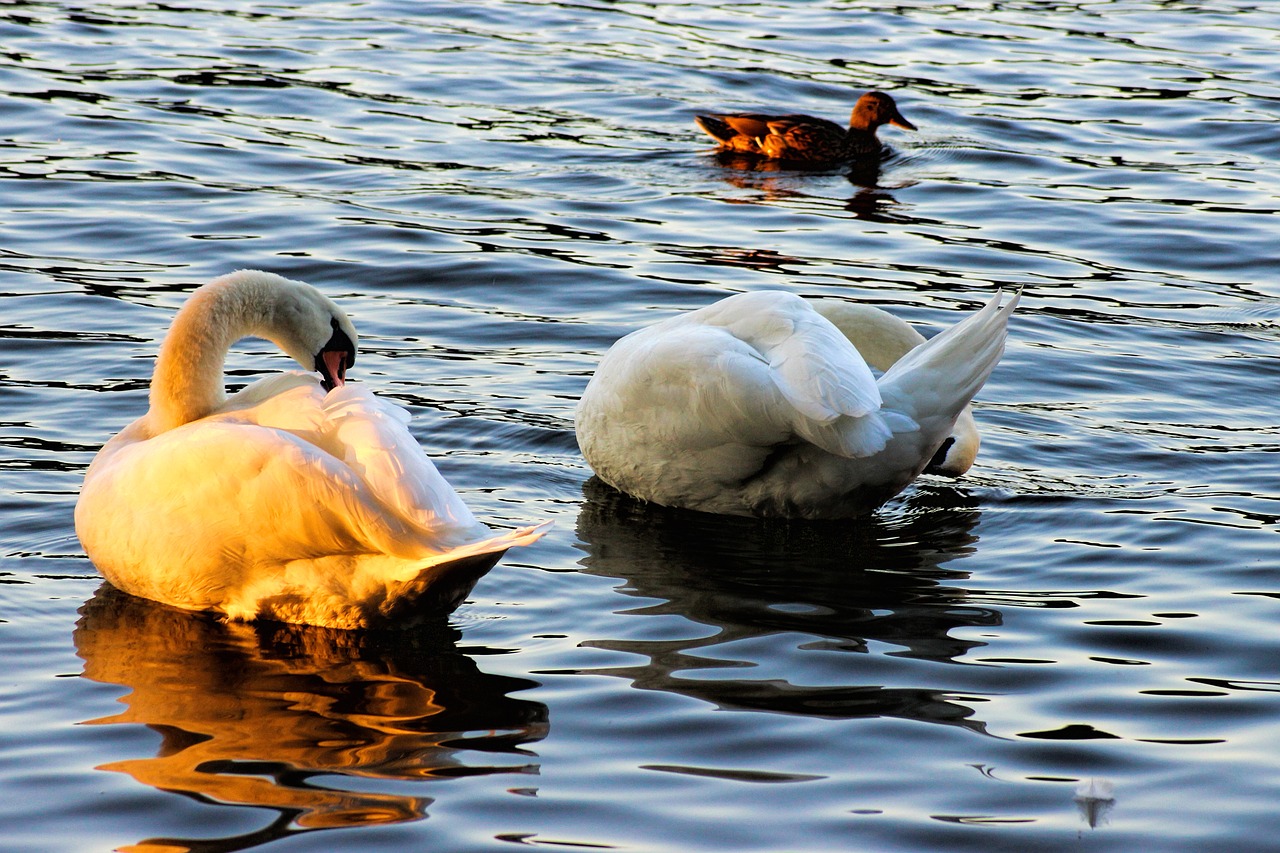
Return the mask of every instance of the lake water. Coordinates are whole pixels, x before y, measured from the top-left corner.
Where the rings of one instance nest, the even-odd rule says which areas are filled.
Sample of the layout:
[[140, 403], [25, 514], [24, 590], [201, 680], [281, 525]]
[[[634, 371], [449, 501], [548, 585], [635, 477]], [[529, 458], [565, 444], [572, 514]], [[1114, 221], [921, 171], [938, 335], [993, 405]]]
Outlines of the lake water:
[[[0, 849], [222, 851], [611, 849], [633, 851], [1231, 851], [1280, 849], [1280, 425], [1280, 132], [1280, 9], [1262, 3], [1113, 0], [1066, 2], [603, 2], [33, 2], [0, 6]], [[152, 356], [174, 310], [198, 283], [241, 267], [268, 269], [316, 284], [349, 309], [363, 337], [355, 378], [411, 408], [415, 434], [480, 517], [498, 526], [555, 519], [544, 541], [508, 555], [453, 616], [425, 629], [377, 634], [223, 624], [105, 591], [74, 536], [72, 512], [82, 475], [98, 445], [144, 409]], [[976, 406], [984, 441], [977, 466], [959, 482], [926, 479], [867, 519], [839, 524], [779, 524], [674, 512], [633, 503], [591, 480], [572, 435], [572, 407], [600, 354], [626, 331], [736, 292], [770, 288], [864, 299], [936, 331], [1001, 288], [1023, 288], [1007, 351]], [[843, 120], [860, 91], [888, 89], [919, 132], [884, 129], [893, 156], [853, 172], [758, 170], [718, 162], [691, 118], [697, 110], [782, 108]], [[271, 345], [247, 341], [230, 361], [233, 382], [290, 365]]]

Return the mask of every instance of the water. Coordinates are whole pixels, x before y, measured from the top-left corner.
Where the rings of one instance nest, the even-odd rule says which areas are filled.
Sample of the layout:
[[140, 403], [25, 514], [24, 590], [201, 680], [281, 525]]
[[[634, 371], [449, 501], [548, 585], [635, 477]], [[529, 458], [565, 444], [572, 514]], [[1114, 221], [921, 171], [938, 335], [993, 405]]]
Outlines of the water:
[[[1276, 848], [1280, 490], [1276, 479], [1280, 317], [1276, 240], [1280, 14], [1265, 4], [1126, 0], [1068, 3], [518, 3], [91, 3], [0, 6], [0, 473], [0, 847], [16, 850], [510, 850], [515, 846], [629, 850], [1260, 850]], [[157, 338], [191, 287], [238, 267], [265, 268], [318, 285], [349, 309], [363, 337], [358, 378], [411, 408], [415, 433], [480, 517], [498, 525], [555, 518], [551, 535], [503, 561], [447, 622], [411, 633], [348, 635], [299, 627], [226, 625], [104, 592], [74, 537], [71, 508], [95, 448], [142, 410]], [[1024, 288], [1006, 356], [980, 397], [981, 457], [961, 482], [924, 481], [868, 519], [842, 524], [789, 525], [693, 516], [637, 505], [592, 482], [572, 437], [571, 408], [597, 357], [623, 332], [733, 292], [770, 288], [867, 299], [931, 330], [982, 303], [997, 287]], [[887, 88], [920, 132], [884, 131], [894, 156], [855, 173], [740, 169], [717, 162], [690, 118], [699, 109], [782, 107], [843, 120], [859, 90]], [[268, 344], [247, 343], [231, 361], [233, 381], [288, 365]], [[1112, 782], [1113, 798], [1077, 799], [1090, 778]]]

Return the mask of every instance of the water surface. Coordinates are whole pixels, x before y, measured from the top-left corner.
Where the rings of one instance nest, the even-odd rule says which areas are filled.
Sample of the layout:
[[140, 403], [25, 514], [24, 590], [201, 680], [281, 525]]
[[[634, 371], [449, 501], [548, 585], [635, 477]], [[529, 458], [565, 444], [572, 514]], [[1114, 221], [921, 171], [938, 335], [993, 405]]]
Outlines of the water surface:
[[[1005, 3], [232, 3], [21, 3], [0, 7], [0, 649], [0, 847], [17, 850], [504, 850], [531, 847], [638, 850], [1264, 850], [1276, 846], [1280, 491], [1276, 474], [1280, 318], [1276, 239], [1280, 15], [1262, 4], [1157, 2]], [[318, 285], [349, 309], [363, 337], [358, 379], [409, 407], [416, 436], [480, 517], [498, 526], [555, 518], [543, 542], [507, 556], [453, 616], [423, 630], [355, 635], [300, 627], [228, 625], [113, 594], [78, 548], [71, 516], [80, 481], [96, 447], [144, 409], [151, 361], [172, 312], [199, 282], [239, 267], [268, 269]], [[780, 524], [694, 515], [640, 505], [592, 481], [572, 436], [571, 409], [601, 352], [628, 330], [735, 292], [769, 289], [871, 300], [933, 333], [1006, 287], [1024, 291], [1007, 352], [976, 407], [984, 441], [978, 465], [961, 481], [925, 480], [868, 518], [841, 524]], [[781, 108], [841, 119], [867, 88], [889, 89], [920, 132], [883, 131], [892, 155], [856, 169], [803, 172], [717, 160], [691, 119], [697, 110]], [[246, 342], [229, 361], [234, 383], [289, 365], [269, 344]], [[1090, 778], [1113, 784], [1112, 799], [1077, 799]]]

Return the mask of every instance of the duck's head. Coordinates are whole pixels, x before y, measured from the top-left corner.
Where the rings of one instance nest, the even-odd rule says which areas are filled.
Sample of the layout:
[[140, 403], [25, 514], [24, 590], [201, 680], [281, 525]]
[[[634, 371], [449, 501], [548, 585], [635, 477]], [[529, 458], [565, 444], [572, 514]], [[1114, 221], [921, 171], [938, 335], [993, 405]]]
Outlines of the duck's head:
[[916, 126], [902, 116], [893, 98], [885, 92], [871, 91], [861, 96], [853, 108], [850, 121], [850, 128], [874, 131], [882, 125], [889, 124], [909, 130], [917, 130]]

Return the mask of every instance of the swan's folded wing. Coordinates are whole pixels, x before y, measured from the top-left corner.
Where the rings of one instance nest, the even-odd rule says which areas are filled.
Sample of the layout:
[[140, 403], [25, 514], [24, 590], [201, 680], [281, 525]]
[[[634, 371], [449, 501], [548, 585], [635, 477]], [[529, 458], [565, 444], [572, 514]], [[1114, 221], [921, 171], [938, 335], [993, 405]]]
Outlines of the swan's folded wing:
[[683, 325], [702, 325], [725, 330], [740, 342], [753, 349], [770, 365], [777, 388], [802, 416], [817, 422], [828, 422], [842, 416], [858, 417], [879, 410], [882, 399], [870, 369], [856, 349], [842, 333], [801, 297], [781, 291], [761, 291], [736, 295], [688, 315]]
[[[793, 411], [790, 416], [793, 432], [831, 453], [847, 457], [862, 457], [881, 451], [891, 437], [890, 415], [881, 411], [881, 396], [873, 374], [858, 351], [841, 332], [800, 297], [780, 292], [760, 292], [727, 299], [713, 319], [758, 353], [768, 364], [771, 381]], [[914, 424], [893, 424], [893, 429], [911, 428]]]
[[793, 332], [766, 350], [780, 390], [803, 416], [820, 423], [832, 421], [842, 416], [859, 417], [877, 411], [881, 405], [881, 398], [873, 374], [854, 346], [829, 322], [812, 311], [812, 316], [801, 316], [794, 319]]
[[477, 521], [454, 490], [441, 475], [408, 429], [409, 414], [399, 406], [376, 396], [364, 386], [347, 384], [330, 392], [323, 400], [324, 422], [321, 441], [359, 474], [379, 498], [420, 525], [441, 531], [442, 537], [446, 529], [459, 531], [465, 537], [473, 538]]
[[787, 440], [791, 434], [792, 409], [774, 383], [767, 361], [754, 349], [722, 328], [694, 323], [646, 329], [620, 340], [604, 357], [577, 411], [580, 423], [602, 415], [619, 429], [646, 443], [697, 452], [729, 444], [767, 447]]
[[[838, 331], [826, 324], [834, 338], [821, 334], [797, 338], [788, 326], [780, 336], [775, 329], [753, 328], [751, 339], [744, 340], [738, 327], [685, 323], [647, 330], [620, 341], [602, 362], [596, 378], [602, 380], [584, 394], [579, 416], [589, 421], [596, 410], [627, 421], [624, 428], [649, 442], [697, 452], [733, 444], [766, 448], [794, 441], [797, 436], [841, 456], [865, 456], [883, 449], [891, 433], [879, 410], [879, 395], [869, 370]], [[838, 345], [839, 351], [834, 357], [824, 345]], [[727, 478], [742, 472], [726, 472]]]
[[[248, 408], [229, 406], [216, 419], [284, 431], [329, 454], [353, 470], [378, 501], [421, 527], [434, 531], [440, 540], [472, 541], [482, 528], [452, 487], [445, 481], [408, 429], [409, 413], [394, 403], [376, 396], [366, 386], [348, 383], [326, 394], [311, 376], [302, 387], [291, 387]], [[241, 395], [257, 387], [249, 386]]]
[[[186, 555], [216, 554], [222, 566], [270, 565], [337, 554], [383, 554], [405, 559], [429, 558], [449, 550], [456, 542], [444, 541], [400, 513], [389, 509], [350, 466], [286, 431], [249, 424], [211, 421], [174, 430], [121, 449], [95, 475], [82, 493], [85, 512], [95, 514], [94, 529], [115, 531], [120, 538], [110, 549], [114, 562], [171, 559], [177, 572]], [[485, 527], [478, 525], [475, 539], [484, 538]]]

